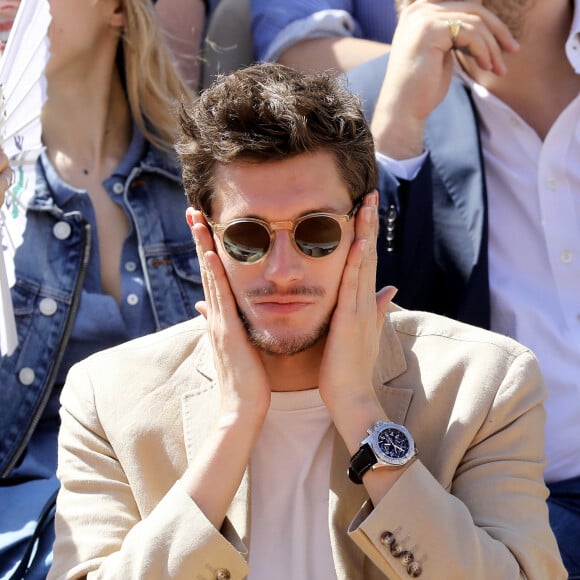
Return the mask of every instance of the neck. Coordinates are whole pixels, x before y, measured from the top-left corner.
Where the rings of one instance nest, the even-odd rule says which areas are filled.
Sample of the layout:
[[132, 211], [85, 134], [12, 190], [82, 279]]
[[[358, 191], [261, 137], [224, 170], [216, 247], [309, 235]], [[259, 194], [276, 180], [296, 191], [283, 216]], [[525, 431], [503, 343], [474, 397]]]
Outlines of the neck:
[[572, 99], [576, 97], [580, 90], [580, 76], [575, 73], [565, 53], [565, 44], [570, 32], [574, 10], [574, 4], [568, 0], [560, 0], [549, 2], [534, 2], [527, 12], [519, 40], [521, 49], [515, 53], [503, 53], [508, 71], [504, 76], [500, 77], [477, 67], [472, 59], [459, 54], [460, 64], [473, 79], [512, 108], [516, 112], [543, 138], [555, 120]]
[[48, 156], [63, 178], [73, 185], [82, 185], [83, 179], [88, 178], [102, 180], [109, 176], [124, 156], [129, 146], [132, 130], [132, 122], [129, 108], [116, 67], [113, 66], [108, 75], [108, 83], [102, 81], [107, 75], [89, 75], [87, 78], [77, 74], [72, 81], [63, 74], [58, 78], [48, 78], [47, 100], [42, 112], [43, 142], [46, 147]]
[[317, 388], [318, 384], [320, 365], [325, 342], [326, 341], [322, 340], [311, 348], [298, 354], [285, 356], [281, 355], [272, 355], [261, 352], [260, 355], [270, 382], [271, 390], [275, 392], [285, 392], [307, 390]]

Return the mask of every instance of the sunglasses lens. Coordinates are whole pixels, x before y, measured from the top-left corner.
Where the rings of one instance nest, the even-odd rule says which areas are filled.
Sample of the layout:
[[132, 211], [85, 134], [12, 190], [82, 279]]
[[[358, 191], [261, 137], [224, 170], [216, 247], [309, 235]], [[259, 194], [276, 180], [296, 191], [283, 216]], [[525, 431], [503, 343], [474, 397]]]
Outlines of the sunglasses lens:
[[270, 242], [270, 236], [268, 231], [264, 226], [254, 222], [248, 221], [240, 221], [230, 224], [225, 230], [223, 236], [223, 243], [225, 249], [231, 257], [238, 261], [246, 263], [252, 263], [262, 258], [269, 248]]
[[295, 231], [295, 240], [296, 244], [305, 255], [318, 258], [326, 256], [333, 252], [339, 245], [341, 238], [341, 227], [338, 221], [329, 216], [315, 216], [305, 219], [299, 223]]

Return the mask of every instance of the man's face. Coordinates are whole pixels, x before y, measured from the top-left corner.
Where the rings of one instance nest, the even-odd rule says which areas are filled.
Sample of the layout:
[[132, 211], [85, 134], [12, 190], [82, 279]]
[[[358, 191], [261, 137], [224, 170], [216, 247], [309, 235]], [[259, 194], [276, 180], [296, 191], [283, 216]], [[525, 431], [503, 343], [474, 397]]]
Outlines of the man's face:
[[[342, 224], [342, 238], [337, 250], [325, 257], [310, 259], [293, 246], [291, 230], [277, 230], [268, 254], [260, 261], [253, 264], [239, 263], [226, 253], [218, 237], [214, 236], [217, 249], [222, 260], [241, 315], [246, 325], [250, 339], [260, 349], [271, 354], [290, 355], [310, 348], [326, 335], [330, 319], [336, 304], [339, 286], [347, 255], [354, 236], [354, 220]], [[333, 158], [328, 152], [316, 152], [297, 156], [287, 160], [264, 163], [238, 163], [217, 167], [215, 193], [211, 217], [216, 223], [224, 224], [236, 218], [254, 217], [270, 222], [296, 219], [311, 212], [324, 212], [342, 215], [351, 211], [352, 203], [347, 187], [341, 180]]]
[[520, 38], [522, 29], [525, 19], [526, 14], [536, 0], [483, 0], [483, 6], [492, 12], [502, 20], [515, 38]]

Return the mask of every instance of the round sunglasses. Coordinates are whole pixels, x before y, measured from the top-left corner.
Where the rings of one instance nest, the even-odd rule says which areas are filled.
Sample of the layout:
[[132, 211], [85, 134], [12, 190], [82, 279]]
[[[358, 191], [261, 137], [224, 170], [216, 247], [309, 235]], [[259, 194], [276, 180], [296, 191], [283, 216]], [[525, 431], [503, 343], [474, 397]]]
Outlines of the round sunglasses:
[[362, 203], [362, 197], [357, 199], [353, 207], [347, 214], [341, 215], [319, 212], [307, 214], [295, 220], [290, 220], [270, 222], [256, 218], [241, 218], [233, 220], [225, 224], [218, 224], [204, 214], [207, 221], [215, 234], [219, 237], [226, 252], [236, 261], [247, 264], [253, 264], [263, 259], [268, 253], [271, 248], [275, 232], [279, 230], [291, 230], [292, 234], [291, 238], [295, 248], [307, 257], [318, 258], [327, 256], [334, 252], [340, 243], [342, 235], [342, 224], [348, 222], [356, 215]]

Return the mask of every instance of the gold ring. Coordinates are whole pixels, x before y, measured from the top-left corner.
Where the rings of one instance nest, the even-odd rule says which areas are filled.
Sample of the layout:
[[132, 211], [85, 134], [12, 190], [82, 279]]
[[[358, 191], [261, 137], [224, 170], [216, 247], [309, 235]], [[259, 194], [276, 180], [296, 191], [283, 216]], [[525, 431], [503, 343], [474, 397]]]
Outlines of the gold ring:
[[461, 29], [462, 23], [461, 19], [446, 19], [446, 23], [449, 29], [451, 35], [452, 49], [456, 49], [456, 41]]

